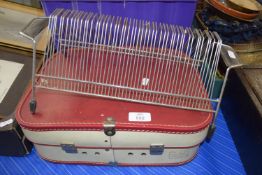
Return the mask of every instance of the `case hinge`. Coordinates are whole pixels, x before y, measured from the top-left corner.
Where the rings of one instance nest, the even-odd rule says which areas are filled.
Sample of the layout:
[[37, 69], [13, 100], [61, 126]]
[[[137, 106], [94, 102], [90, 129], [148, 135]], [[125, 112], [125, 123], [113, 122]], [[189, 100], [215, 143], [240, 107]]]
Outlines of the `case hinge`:
[[73, 144], [61, 144], [61, 146], [62, 150], [63, 150], [67, 153], [77, 153], [78, 152], [76, 146]]
[[104, 123], [103, 127], [104, 125], [104, 132], [107, 136], [111, 136], [115, 135], [115, 120], [111, 117], [107, 117], [105, 122]]
[[118, 166], [118, 162], [109, 162], [108, 165], [111, 166]]
[[162, 155], [164, 151], [164, 145], [162, 144], [151, 144], [150, 147], [150, 155]]

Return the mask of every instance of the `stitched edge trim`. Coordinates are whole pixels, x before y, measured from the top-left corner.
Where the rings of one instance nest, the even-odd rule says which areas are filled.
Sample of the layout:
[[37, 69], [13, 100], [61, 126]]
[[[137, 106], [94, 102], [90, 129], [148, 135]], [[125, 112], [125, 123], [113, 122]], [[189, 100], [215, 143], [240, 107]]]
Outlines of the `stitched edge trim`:
[[[163, 131], [159, 130], [161, 131], [155, 130], [147, 130], [131, 129], [116, 129], [116, 131], [123, 131], [140, 132], [144, 132], [155, 133], [159, 133], [176, 134], [195, 134], [201, 132], [210, 126], [208, 124], [208, 126], [202, 129], [197, 131], [188, 132], [172, 131], [174, 132], [170, 131]], [[90, 128], [82, 129], [81, 128], [79, 129], [75, 128], [77, 129], [70, 129], [72, 128], [68, 129], [34, 129], [28, 128], [21, 126], [25, 129], [31, 131], [39, 132], [46, 131], [101, 131], [102, 133], [103, 129], [104, 128], [98, 129], [94, 129]]]

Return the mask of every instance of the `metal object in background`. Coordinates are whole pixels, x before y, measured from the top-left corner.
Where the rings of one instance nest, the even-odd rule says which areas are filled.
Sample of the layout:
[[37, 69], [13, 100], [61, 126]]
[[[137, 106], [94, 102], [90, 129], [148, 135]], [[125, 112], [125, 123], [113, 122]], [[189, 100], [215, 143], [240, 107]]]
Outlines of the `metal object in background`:
[[[153, 22], [117, 17], [61, 9], [57, 9], [49, 18], [49, 32], [47, 37], [51, 37], [46, 51], [42, 69], [39, 73], [35, 74], [35, 69], [33, 66], [32, 98], [30, 106], [32, 113], [35, 113], [36, 104], [35, 97], [35, 88], [42, 88], [80, 94], [102, 97], [113, 99], [172, 107], [185, 109], [212, 112], [216, 118], [218, 112], [224, 89], [230, 69], [241, 66], [233, 49], [223, 45], [217, 33], [199, 30], [164, 24], [158, 24]], [[219, 98], [220, 99], [212, 99], [211, 96], [213, 89], [221, 47], [223, 47], [222, 54], [227, 58], [228, 68]], [[35, 35], [44, 28], [47, 19], [42, 18], [34, 21], [20, 33], [29, 38], [35, 43]], [[215, 103], [215, 110], [211, 106], [211, 102]], [[41, 22], [36, 25], [37, 20]]]
[[259, 12], [258, 11], [250, 13], [245, 13], [237, 10], [231, 7], [229, 3], [227, 1], [223, 0], [206, 0], [207, 3], [216, 9], [223, 14], [224, 14], [229, 17], [243, 21], [247, 21], [250, 22], [257, 18], [259, 16]]
[[226, 0], [227, 3], [233, 8], [241, 12], [248, 13], [256, 13], [262, 10], [262, 7], [260, 3], [255, 0]]

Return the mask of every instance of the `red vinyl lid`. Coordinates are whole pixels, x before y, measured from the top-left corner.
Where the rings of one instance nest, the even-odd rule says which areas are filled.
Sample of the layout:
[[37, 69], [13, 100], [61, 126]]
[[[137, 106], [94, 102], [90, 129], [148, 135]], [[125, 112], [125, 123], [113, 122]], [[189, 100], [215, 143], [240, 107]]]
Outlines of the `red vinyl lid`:
[[[116, 123], [116, 130], [144, 130], [168, 132], [193, 132], [201, 130], [208, 126], [211, 121], [212, 117], [211, 113], [190, 110], [186, 110], [166, 107], [129, 102], [87, 96], [42, 89], [37, 89], [36, 95], [37, 99], [37, 105], [36, 114], [31, 114], [29, 108], [29, 103], [31, 95], [31, 89], [26, 93], [23, 99], [20, 103], [17, 110], [16, 117], [19, 124], [23, 127], [32, 130], [62, 130], [66, 129], [71, 130], [103, 130], [103, 124], [107, 117], [113, 117]], [[150, 121], [138, 122], [140, 121], [130, 121], [130, 112], [135, 112], [150, 113], [151, 117]]]

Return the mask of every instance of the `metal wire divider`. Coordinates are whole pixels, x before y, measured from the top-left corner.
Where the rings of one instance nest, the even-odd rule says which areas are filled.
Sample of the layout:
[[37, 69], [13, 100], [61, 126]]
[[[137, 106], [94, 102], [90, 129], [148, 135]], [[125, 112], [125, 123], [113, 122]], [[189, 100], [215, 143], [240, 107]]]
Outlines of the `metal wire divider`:
[[215, 112], [211, 106], [211, 102], [218, 102], [219, 100], [211, 98], [213, 92], [216, 72], [222, 43], [219, 37], [216, 33], [160, 23], [151, 22], [142, 20], [132, 19], [77, 11], [58, 9], [53, 12], [49, 19], [48, 29], [49, 28], [48, 36], [50, 40], [46, 51], [42, 69], [39, 74], [36, 74], [37, 80], [35, 84], [35, 88], [43, 88], [68, 92], [142, 103], [173, 107], [210, 112]]

